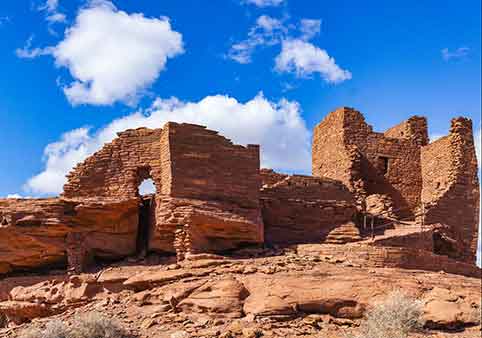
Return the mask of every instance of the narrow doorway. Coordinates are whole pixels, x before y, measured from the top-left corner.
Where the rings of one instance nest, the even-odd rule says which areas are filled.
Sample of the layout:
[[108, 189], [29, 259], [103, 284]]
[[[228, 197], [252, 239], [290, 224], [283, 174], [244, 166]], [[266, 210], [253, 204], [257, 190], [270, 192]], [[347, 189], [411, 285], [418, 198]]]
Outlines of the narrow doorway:
[[140, 184], [139, 189], [140, 200], [139, 209], [139, 213], [138, 228], [136, 244], [136, 254], [139, 256], [144, 256], [148, 253], [149, 249], [149, 241], [151, 225], [154, 220], [154, 208], [155, 202], [154, 202], [156, 190], [152, 179], [146, 179]]

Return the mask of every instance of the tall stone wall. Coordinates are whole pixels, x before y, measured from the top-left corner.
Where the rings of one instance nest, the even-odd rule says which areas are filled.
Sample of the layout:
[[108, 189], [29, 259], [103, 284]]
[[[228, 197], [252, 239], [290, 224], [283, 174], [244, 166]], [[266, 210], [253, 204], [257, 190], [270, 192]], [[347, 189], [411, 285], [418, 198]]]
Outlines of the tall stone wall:
[[259, 191], [260, 185], [259, 168], [260, 164], [259, 153], [259, 146], [255, 145], [242, 146], [236, 145], [216, 132], [197, 125], [169, 123], [164, 126], [169, 135], [169, 146], [170, 168], [172, 177], [169, 194], [173, 197], [228, 201], [250, 208], [257, 208], [259, 204]]
[[154, 129], [140, 128], [135, 130], [128, 130], [118, 133], [118, 137], [78, 165], [67, 175], [68, 181], [64, 187], [63, 196], [67, 198], [111, 197], [128, 199], [138, 197], [138, 186], [144, 179], [152, 178], [158, 191], [162, 191], [162, 160], [168, 149], [165, 145], [161, 148], [161, 140], [167, 140], [162, 137], [163, 129]]
[[385, 134], [374, 132], [371, 126], [366, 123], [362, 113], [350, 108], [341, 108], [329, 114], [315, 129], [313, 140], [313, 176], [328, 177], [341, 180], [353, 191], [359, 200], [363, 200], [367, 195], [376, 194], [387, 194], [393, 201], [395, 209], [403, 209], [398, 213], [403, 216], [413, 213], [419, 204], [422, 186], [420, 156], [420, 144], [426, 143], [426, 122], [424, 118], [414, 117], [396, 127], [389, 130]]
[[325, 177], [341, 181], [352, 191], [354, 191], [362, 195], [364, 191], [363, 181], [361, 175], [361, 155], [357, 148], [345, 142], [345, 112], [349, 111], [345, 108], [341, 108], [330, 114], [314, 128], [312, 143], [312, 175], [319, 177]]
[[[261, 201], [265, 232], [265, 242], [272, 245], [286, 245], [298, 243], [322, 243], [332, 231], [338, 228], [351, 223], [354, 217], [356, 210], [352, 195], [349, 191], [341, 182], [325, 178], [324, 179], [297, 175], [290, 176], [277, 174], [267, 171], [263, 171], [262, 176], [265, 183], [261, 191]], [[276, 183], [275, 177], [279, 178]]]
[[422, 148], [422, 173], [423, 181], [422, 200], [427, 211], [426, 223], [438, 223], [443, 225], [438, 235], [434, 239], [434, 245], [437, 253], [447, 255], [453, 258], [473, 263], [476, 255], [479, 218], [479, 209], [480, 187], [477, 174], [477, 164], [471, 120], [463, 118], [454, 118], [451, 123], [450, 134]]
[[149, 212], [147, 250], [165, 252], [222, 251], [246, 244], [258, 244], [263, 242], [263, 225], [259, 204], [260, 177], [259, 172], [259, 146], [253, 145], [244, 146], [236, 145], [216, 132], [199, 125], [169, 122], [161, 129], [154, 130], [143, 128], [128, 130], [118, 134], [117, 138], [77, 166], [68, 176], [68, 181], [64, 188], [64, 197], [75, 198], [96, 198], [137, 199], [140, 207], [138, 186], [145, 178], [152, 178], [156, 187], [156, 194], [151, 203], [152, 210]]

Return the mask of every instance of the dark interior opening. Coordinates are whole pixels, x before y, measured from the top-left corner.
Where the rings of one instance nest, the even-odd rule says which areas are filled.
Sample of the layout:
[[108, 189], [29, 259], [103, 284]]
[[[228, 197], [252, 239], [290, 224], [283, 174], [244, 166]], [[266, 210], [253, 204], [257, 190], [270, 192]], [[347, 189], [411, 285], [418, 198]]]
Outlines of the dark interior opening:
[[389, 159], [388, 157], [380, 156], [378, 158], [378, 167], [380, 171], [380, 173], [384, 175], [387, 174], [389, 166]]
[[439, 232], [434, 232], [432, 236], [433, 240], [433, 244], [434, 252], [435, 254], [440, 255], [448, 256], [448, 257], [456, 259], [458, 255], [455, 241], [450, 239]]
[[146, 255], [148, 251], [149, 233], [151, 218], [153, 203], [154, 195], [146, 195], [141, 197], [141, 200], [139, 210], [139, 218], [137, 238], [136, 247], [136, 253], [142, 256]]

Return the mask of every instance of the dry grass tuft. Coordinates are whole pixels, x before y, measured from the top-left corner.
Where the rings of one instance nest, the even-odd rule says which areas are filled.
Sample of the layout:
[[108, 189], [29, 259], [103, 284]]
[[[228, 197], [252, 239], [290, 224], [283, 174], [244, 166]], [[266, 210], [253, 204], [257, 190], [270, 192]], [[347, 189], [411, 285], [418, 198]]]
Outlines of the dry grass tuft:
[[49, 322], [43, 330], [35, 328], [24, 331], [20, 338], [126, 338], [131, 336], [127, 332], [116, 320], [103, 316], [95, 311], [81, 316], [75, 319], [70, 327], [63, 322], [56, 320]]
[[361, 334], [349, 336], [346, 338], [407, 338], [410, 332], [420, 329], [423, 325], [422, 314], [422, 302], [409, 297], [401, 291], [395, 291], [388, 296], [383, 302], [375, 306], [366, 314], [366, 318], [361, 327]]

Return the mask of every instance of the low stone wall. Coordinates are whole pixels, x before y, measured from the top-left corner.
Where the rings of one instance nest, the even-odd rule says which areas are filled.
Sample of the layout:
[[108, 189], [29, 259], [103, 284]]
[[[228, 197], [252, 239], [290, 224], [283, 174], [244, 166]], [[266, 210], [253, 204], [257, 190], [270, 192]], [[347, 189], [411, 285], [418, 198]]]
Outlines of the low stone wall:
[[352, 221], [356, 211], [352, 195], [342, 183], [335, 180], [296, 175], [290, 176], [269, 172], [267, 176], [262, 173], [262, 179], [265, 183], [261, 191], [261, 206], [265, 230], [265, 242], [272, 245], [286, 245], [298, 243], [319, 243], [324, 241], [330, 232]]
[[398, 268], [445, 272], [473, 277], [481, 278], [481, 269], [474, 264], [463, 263], [445, 256], [436, 255], [427, 251], [401, 247], [381, 247], [354, 243], [356, 244], [336, 245], [330, 245], [326, 244], [318, 245], [309, 244], [296, 246], [299, 255], [324, 256], [335, 261], [349, 263], [365, 267], [382, 268]]

